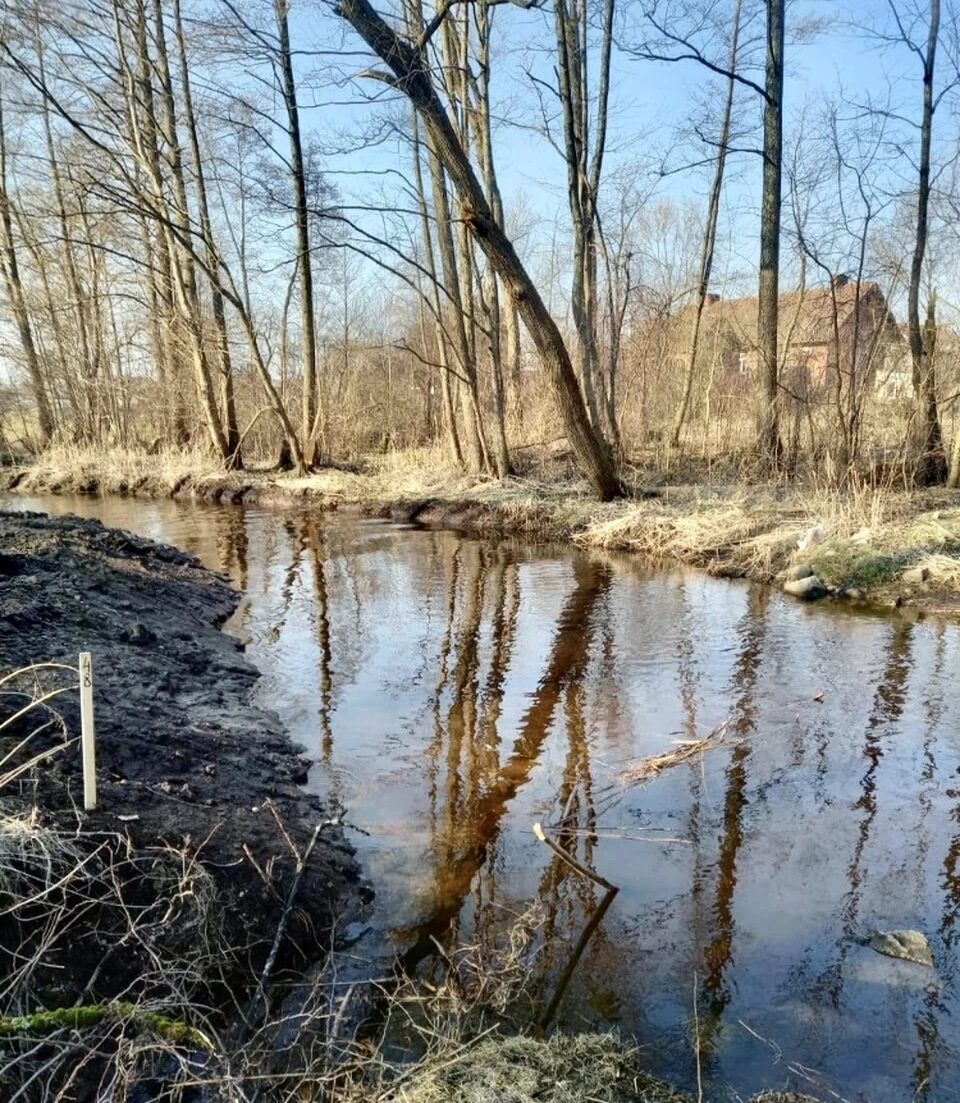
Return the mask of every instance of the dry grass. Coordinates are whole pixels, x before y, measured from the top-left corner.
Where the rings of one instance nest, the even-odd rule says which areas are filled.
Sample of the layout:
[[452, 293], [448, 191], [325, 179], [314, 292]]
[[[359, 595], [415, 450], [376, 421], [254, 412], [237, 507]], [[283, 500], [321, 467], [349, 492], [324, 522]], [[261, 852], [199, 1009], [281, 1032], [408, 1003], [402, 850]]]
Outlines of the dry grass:
[[749, 574], [756, 577], [770, 577], [783, 567], [802, 532], [809, 526], [812, 513], [800, 500], [782, 500], [768, 492], [715, 492], [708, 497], [694, 490], [679, 488], [666, 493], [663, 498], [639, 502], [608, 518], [599, 518], [574, 537], [581, 546], [632, 551], [657, 560], [681, 562], [725, 573]]
[[631, 765], [620, 773], [618, 781], [621, 786], [626, 787], [641, 785], [657, 777], [666, 770], [697, 759], [708, 750], [718, 748], [724, 744], [731, 722], [728, 718], [700, 739], [674, 740], [672, 749], [654, 755], [648, 756]]
[[152, 455], [147, 452], [120, 448], [95, 449], [65, 445], [54, 445], [45, 451], [37, 464], [27, 470], [21, 489], [27, 491], [35, 489], [39, 492], [64, 490], [95, 491], [105, 494], [126, 493], [139, 487], [149, 487], [152, 492], [159, 494], [170, 493], [187, 479], [224, 478], [223, 469], [206, 449], [165, 449]]
[[622, 1044], [615, 1036], [598, 1034], [556, 1035], [542, 1042], [525, 1036], [483, 1038], [476, 1044], [462, 1046], [459, 1051], [422, 1064], [413, 1076], [376, 1098], [401, 1103], [535, 1103], [582, 1103], [585, 1099], [605, 1103], [687, 1103], [690, 1098], [641, 1072], [638, 1051]]
[[[809, 563], [824, 583], [878, 592], [896, 580], [905, 567], [919, 563], [930, 567], [931, 578], [944, 589], [960, 589], [960, 509], [945, 505], [946, 492], [913, 493], [865, 488], [843, 491], [721, 488], [707, 493], [701, 488], [676, 488], [660, 499], [638, 503], [613, 516], [599, 519], [573, 536], [579, 545], [632, 551], [664, 562], [680, 561], [718, 573], [770, 581], [794, 563]], [[802, 551], [799, 546], [813, 529], [820, 541]]]

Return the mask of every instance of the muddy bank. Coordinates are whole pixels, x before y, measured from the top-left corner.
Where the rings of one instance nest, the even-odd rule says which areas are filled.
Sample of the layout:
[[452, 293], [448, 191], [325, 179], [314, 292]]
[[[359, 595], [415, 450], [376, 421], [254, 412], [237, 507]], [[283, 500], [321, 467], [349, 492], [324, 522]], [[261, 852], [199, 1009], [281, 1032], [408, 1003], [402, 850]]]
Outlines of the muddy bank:
[[[604, 505], [591, 498], [579, 482], [555, 471], [548, 480], [512, 479], [494, 483], [411, 462], [384, 461], [366, 468], [332, 467], [303, 478], [267, 471], [230, 474], [148, 466], [135, 456], [122, 463], [47, 463], [8, 472], [0, 480], [0, 490], [32, 494], [55, 493], [166, 497], [208, 502], [298, 506], [490, 535], [517, 535], [529, 540], [572, 542], [584, 548], [632, 552], [659, 564], [682, 563], [717, 575], [783, 585], [797, 567], [812, 567], [829, 601], [950, 616], [960, 615], [960, 493], [953, 491], [896, 492], [883, 489], [848, 492], [816, 490], [800, 486], [666, 485], [650, 491], [638, 477], [632, 498]], [[810, 531], [819, 534], [815, 548], [802, 548]]]
[[[240, 599], [225, 581], [183, 553], [89, 521], [0, 512], [0, 667], [4, 673], [36, 663], [76, 663], [79, 650], [91, 650], [94, 659], [99, 808], [83, 814], [80, 751], [75, 747], [57, 749], [80, 730], [77, 693], [69, 692], [52, 702], [64, 723], [36, 710], [0, 733], [0, 756], [35, 731], [28, 744], [6, 760], [0, 774], [41, 751], [53, 756], [0, 787], [1, 810], [11, 831], [72, 832], [84, 847], [110, 842], [101, 858], [116, 861], [120, 852], [177, 855], [214, 889], [218, 943], [231, 949], [219, 972], [247, 983], [263, 965], [278, 928], [296, 868], [317, 825], [338, 813], [300, 790], [308, 768], [275, 716], [250, 704], [257, 672], [245, 659], [237, 642], [218, 629]], [[333, 941], [333, 930], [359, 915], [369, 894], [340, 826], [326, 826], [307, 864], [278, 962], [320, 958]], [[104, 949], [99, 933], [80, 926], [75, 933], [90, 955], [87, 960], [71, 938], [37, 971], [38, 1005], [116, 999], [143, 963], [136, 942], [112, 949], [110, 967], [88, 983]], [[57, 670], [36, 672], [5, 684], [0, 718], [9, 716], [33, 694], [76, 676]], [[49, 987], [53, 969], [59, 971], [55, 994]]]

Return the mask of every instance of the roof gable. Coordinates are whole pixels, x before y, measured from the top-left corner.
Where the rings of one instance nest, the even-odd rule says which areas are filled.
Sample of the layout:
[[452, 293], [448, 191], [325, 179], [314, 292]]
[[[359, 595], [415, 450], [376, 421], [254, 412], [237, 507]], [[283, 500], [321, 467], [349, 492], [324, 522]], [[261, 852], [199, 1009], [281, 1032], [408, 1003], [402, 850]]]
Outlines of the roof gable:
[[[856, 313], [859, 304], [861, 311], [868, 303], [874, 313], [872, 329], [885, 325], [889, 328], [893, 339], [899, 337], [885, 300], [876, 281], [851, 281], [838, 286], [789, 292], [779, 295], [779, 322], [781, 342], [793, 345], [826, 345], [834, 340], [834, 315], [837, 328], [843, 329]], [[727, 327], [741, 346], [756, 348], [758, 343], [758, 300], [755, 296], [729, 300], [719, 299], [705, 303], [703, 324], [715, 328]]]

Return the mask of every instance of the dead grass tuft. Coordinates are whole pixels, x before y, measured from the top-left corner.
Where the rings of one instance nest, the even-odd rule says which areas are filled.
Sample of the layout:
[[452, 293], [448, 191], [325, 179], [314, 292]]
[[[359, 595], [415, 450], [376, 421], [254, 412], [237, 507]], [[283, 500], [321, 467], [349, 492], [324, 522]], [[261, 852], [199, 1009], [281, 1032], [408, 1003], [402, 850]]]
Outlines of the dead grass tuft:
[[622, 1044], [616, 1036], [596, 1034], [556, 1035], [543, 1042], [526, 1036], [484, 1038], [476, 1044], [463, 1046], [460, 1051], [421, 1065], [413, 1077], [377, 1098], [405, 1103], [523, 1103], [580, 1103], [584, 1100], [594, 1100], [598, 1103], [688, 1103], [689, 1097], [644, 1074], [639, 1067], [639, 1052]]
[[691, 761], [699, 757], [707, 751], [722, 746], [725, 742], [731, 722], [728, 718], [700, 739], [673, 740], [674, 746], [669, 750], [643, 758], [620, 773], [618, 780], [622, 786], [629, 787], [643, 784], [658, 777], [664, 771]]
[[594, 522], [574, 539], [583, 546], [633, 551], [659, 561], [676, 561], [727, 573], [769, 578], [785, 564], [810, 515], [797, 506], [755, 494], [705, 501], [675, 493], [664, 500], [652, 500], [632, 506], [619, 516]]

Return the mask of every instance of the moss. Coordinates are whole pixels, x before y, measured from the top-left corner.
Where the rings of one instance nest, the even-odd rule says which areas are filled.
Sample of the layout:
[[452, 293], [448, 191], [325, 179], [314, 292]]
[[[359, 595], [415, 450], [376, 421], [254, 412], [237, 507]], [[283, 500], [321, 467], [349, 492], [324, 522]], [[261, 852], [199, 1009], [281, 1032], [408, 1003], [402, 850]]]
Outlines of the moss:
[[149, 1033], [172, 1044], [210, 1051], [212, 1047], [210, 1040], [200, 1031], [183, 1022], [155, 1012], [146, 1011], [128, 1003], [111, 1003], [37, 1011], [29, 1015], [0, 1017], [0, 1037], [31, 1036], [43, 1036], [60, 1029], [85, 1030], [107, 1023], [123, 1022], [136, 1031]]
[[854, 587], [869, 591], [881, 587], [898, 576], [912, 557], [910, 552], [883, 552], [869, 545], [838, 542], [830, 542], [817, 549], [814, 554], [803, 556], [813, 568], [817, 576], [826, 584], [845, 587]]

